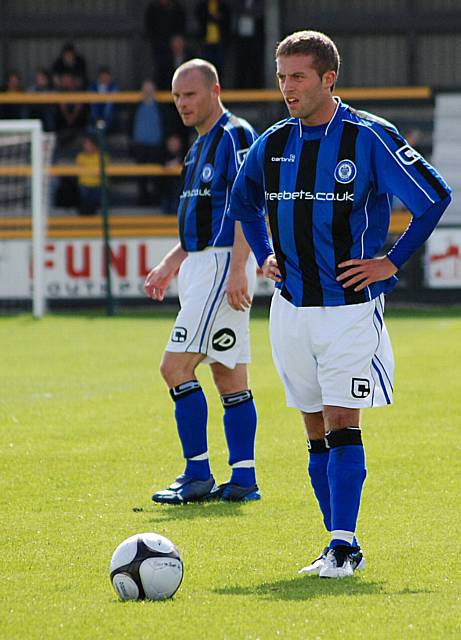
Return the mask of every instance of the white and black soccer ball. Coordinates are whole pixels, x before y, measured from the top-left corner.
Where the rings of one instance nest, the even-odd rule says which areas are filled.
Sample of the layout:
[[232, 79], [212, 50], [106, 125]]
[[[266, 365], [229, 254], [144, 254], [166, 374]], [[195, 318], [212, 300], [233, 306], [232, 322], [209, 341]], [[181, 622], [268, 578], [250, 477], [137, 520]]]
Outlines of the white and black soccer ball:
[[183, 562], [179, 552], [175, 545], [168, 538], [156, 533], [143, 533], [131, 536], [121, 543], [115, 550], [110, 563], [110, 579], [115, 590], [122, 600], [160, 600], [172, 597], [178, 589], [182, 581], [184, 569]]

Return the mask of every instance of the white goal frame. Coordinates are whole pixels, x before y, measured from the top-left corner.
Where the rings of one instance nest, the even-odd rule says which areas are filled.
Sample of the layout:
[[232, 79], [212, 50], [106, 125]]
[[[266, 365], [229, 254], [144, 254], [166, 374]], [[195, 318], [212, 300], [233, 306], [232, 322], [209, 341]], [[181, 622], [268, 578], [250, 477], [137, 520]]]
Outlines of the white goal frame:
[[41, 318], [45, 311], [44, 261], [45, 226], [44, 221], [44, 167], [43, 134], [42, 124], [40, 120], [32, 119], [10, 120], [0, 120], [0, 133], [30, 133], [31, 139], [31, 201], [32, 235], [33, 282], [32, 299], [32, 313], [34, 318]]

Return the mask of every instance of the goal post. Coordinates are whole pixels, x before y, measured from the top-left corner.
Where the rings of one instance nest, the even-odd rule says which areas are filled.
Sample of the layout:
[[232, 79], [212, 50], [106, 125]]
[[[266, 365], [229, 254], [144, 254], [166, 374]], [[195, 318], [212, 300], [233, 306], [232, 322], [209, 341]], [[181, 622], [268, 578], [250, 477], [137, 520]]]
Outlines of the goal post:
[[[46, 217], [47, 195], [46, 182], [49, 178], [44, 166], [50, 162], [53, 145], [48, 138], [47, 145], [40, 120], [24, 119], [20, 120], [0, 120], [0, 201], [2, 224], [0, 230], [0, 240], [4, 247], [3, 262], [15, 252], [6, 245], [19, 237], [17, 230], [20, 217], [24, 220], [23, 231], [25, 237], [30, 231], [31, 243], [31, 263], [30, 267], [31, 291], [15, 295], [14, 285], [15, 266], [3, 265], [10, 283], [8, 291], [13, 298], [28, 297], [31, 301], [33, 317], [38, 318], [42, 317], [45, 311], [44, 260], [44, 246], [46, 238]], [[27, 275], [29, 267], [23, 265]]]

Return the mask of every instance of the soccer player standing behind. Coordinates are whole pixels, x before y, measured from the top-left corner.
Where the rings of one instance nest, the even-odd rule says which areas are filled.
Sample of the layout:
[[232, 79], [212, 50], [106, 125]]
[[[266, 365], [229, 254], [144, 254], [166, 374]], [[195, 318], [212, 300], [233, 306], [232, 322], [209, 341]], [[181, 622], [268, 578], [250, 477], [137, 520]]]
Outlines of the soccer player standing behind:
[[[179, 66], [172, 79], [172, 93], [177, 110], [185, 125], [196, 128], [199, 135], [184, 159], [183, 182], [178, 211], [179, 242], [148, 275], [145, 282], [145, 292], [155, 300], [163, 300], [166, 289], [179, 268], [178, 284], [181, 307], [161, 364], [161, 372], [175, 404], [175, 417], [186, 463], [185, 471], [168, 488], [153, 495], [153, 501], [160, 503], [178, 504], [217, 498], [226, 501], [246, 501], [259, 499], [260, 495], [255, 476], [254, 449], [257, 417], [252, 395], [248, 385], [247, 364], [250, 360], [249, 343], [249, 311], [255, 283], [256, 268], [240, 226], [225, 216], [233, 182], [247, 150], [257, 135], [248, 123], [225, 110], [220, 99], [220, 85], [215, 67], [205, 60], [194, 59]], [[207, 440], [207, 402], [195, 373], [196, 368], [201, 361], [210, 362], [213, 378], [224, 406], [224, 425], [232, 471], [230, 481], [217, 487], [210, 471]]]
[[[243, 230], [265, 275], [277, 282], [270, 314], [270, 332], [274, 360], [285, 388], [288, 406], [301, 410], [308, 440], [310, 479], [331, 541], [317, 559], [299, 572], [333, 578], [349, 576], [366, 565], [355, 532], [366, 469], [360, 424], [360, 409], [392, 403], [393, 355], [383, 318], [384, 296], [396, 285], [396, 272], [430, 235], [450, 200], [450, 191], [443, 179], [405, 140], [393, 125], [369, 113], [356, 111], [332, 95], [341, 62], [334, 42], [322, 33], [302, 30], [287, 37], [276, 47], [277, 79], [291, 117], [274, 125], [253, 144], [233, 186], [229, 217], [242, 221]], [[375, 258], [383, 248], [389, 229], [392, 193], [400, 199], [413, 214], [411, 224], [386, 255]], [[274, 248], [269, 243], [264, 214], [268, 214]]]

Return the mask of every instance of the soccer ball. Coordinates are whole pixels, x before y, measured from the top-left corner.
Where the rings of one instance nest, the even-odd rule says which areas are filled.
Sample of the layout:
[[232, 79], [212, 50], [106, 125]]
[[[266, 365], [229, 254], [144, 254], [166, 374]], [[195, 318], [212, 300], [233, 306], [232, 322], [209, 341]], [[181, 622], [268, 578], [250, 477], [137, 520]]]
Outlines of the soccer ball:
[[122, 542], [115, 550], [110, 563], [110, 579], [115, 590], [122, 600], [160, 600], [172, 597], [176, 592], [182, 581], [184, 568], [182, 559], [176, 546], [167, 538], [156, 533], [144, 533], [131, 536]]

